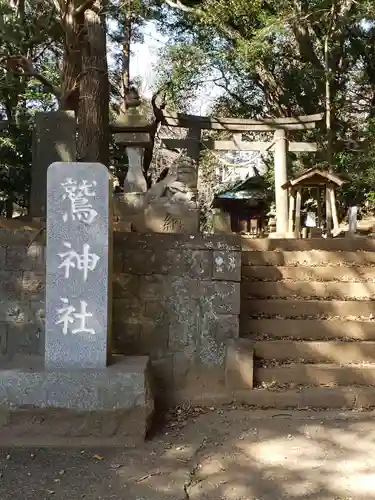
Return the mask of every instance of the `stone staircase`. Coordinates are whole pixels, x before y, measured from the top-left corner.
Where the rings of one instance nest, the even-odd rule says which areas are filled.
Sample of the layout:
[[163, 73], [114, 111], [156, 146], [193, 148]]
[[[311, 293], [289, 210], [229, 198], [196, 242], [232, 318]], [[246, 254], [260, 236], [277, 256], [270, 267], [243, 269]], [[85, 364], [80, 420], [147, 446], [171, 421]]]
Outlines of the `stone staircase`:
[[250, 340], [254, 351], [254, 390], [245, 397], [247, 403], [263, 407], [290, 408], [359, 408], [375, 406], [375, 242], [369, 239], [299, 240], [243, 240], [241, 298], [241, 337]]

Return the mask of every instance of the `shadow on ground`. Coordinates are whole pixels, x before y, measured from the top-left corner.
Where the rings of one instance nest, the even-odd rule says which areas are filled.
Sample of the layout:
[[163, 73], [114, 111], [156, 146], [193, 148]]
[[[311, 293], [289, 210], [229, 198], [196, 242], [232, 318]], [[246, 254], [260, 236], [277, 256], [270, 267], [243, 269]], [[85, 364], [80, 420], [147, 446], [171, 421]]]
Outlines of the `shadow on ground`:
[[304, 499], [317, 500], [358, 500], [375, 498], [375, 430], [373, 424], [374, 413], [292, 412], [257, 411], [246, 409], [212, 409], [199, 416], [199, 409], [189, 420], [181, 411], [178, 421], [172, 422], [158, 435], [140, 447], [131, 449], [111, 448], [102, 449], [94, 444], [89, 448], [51, 448], [47, 449], [23, 448], [2, 449], [0, 460], [2, 500], [54, 499], [59, 500], [184, 500], [256, 500]]

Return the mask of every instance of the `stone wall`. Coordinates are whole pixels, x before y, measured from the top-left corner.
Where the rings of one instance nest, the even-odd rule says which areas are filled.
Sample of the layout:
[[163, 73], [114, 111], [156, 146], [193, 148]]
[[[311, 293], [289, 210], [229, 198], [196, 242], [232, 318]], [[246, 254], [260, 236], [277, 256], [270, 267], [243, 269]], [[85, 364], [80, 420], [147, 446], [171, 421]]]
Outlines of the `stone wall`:
[[[162, 401], [185, 400], [224, 389], [224, 363], [225, 349], [228, 339], [237, 338], [239, 329], [241, 262], [240, 239], [230, 235], [217, 235], [206, 237], [195, 235], [115, 233], [114, 258], [113, 307], [113, 347], [115, 352], [133, 355], [147, 355], [151, 358], [156, 390]], [[10, 357], [17, 353], [32, 354], [43, 354], [44, 346], [43, 324], [44, 310], [44, 243], [43, 232], [37, 234], [31, 231], [14, 233], [0, 230], [0, 348], [3, 355]]]

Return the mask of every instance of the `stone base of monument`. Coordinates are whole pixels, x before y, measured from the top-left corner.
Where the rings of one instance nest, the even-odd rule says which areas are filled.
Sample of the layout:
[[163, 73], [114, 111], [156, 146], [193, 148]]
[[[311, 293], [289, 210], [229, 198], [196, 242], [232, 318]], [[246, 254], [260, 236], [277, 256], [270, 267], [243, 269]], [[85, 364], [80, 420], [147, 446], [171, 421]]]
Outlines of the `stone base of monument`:
[[115, 357], [113, 364], [103, 369], [65, 370], [45, 370], [42, 356], [22, 356], [2, 364], [0, 368], [0, 445], [11, 433], [14, 438], [35, 438], [37, 442], [43, 443], [56, 437], [75, 438], [73, 437], [88, 438], [94, 436], [98, 438], [114, 438], [117, 444], [135, 444], [143, 441], [150, 426], [154, 408], [150, 385], [148, 357]]

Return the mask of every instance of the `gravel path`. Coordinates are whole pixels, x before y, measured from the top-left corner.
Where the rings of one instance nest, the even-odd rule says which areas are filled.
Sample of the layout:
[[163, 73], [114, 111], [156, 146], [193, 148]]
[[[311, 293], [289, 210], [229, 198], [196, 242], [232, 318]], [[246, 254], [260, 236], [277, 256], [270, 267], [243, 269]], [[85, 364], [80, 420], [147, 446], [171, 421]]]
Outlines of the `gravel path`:
[[198, 409], [187, 417], [183, 412], [160, 434], [139, 448], [103, 448], [94, 442], [85, 448], [69, 447], [32, 448], [19, 446], [0, 450], [0, 500], [196, 500], [273, 500], [290, 499], [339, 500], [375, 499], [375, 430], [373, 413], [295, 412], [254, 411], [243, 409], [212, 409], [203, 415]]

